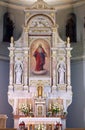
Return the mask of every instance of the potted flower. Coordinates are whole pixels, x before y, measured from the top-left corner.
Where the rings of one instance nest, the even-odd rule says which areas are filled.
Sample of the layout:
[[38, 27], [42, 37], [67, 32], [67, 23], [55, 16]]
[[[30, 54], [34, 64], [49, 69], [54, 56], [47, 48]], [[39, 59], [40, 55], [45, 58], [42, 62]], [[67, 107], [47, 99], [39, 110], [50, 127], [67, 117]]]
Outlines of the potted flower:
[[25, 125], [24, 121], [23, 121], [19, 123], [19, 128], [23, 130], [25, 129]]
[[60, 130], [58, 129], [62, 128], [62, 124], [60, 122], [56, 122], [54, 129], [55, 130]]

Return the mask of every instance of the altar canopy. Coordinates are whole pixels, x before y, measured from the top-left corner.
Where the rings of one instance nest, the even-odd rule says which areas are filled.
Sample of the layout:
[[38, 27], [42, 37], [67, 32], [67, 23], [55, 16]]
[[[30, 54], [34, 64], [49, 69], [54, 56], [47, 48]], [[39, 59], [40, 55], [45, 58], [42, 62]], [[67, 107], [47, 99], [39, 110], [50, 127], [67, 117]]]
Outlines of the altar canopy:
[[[71, 104], [72, 100], [72, 96], [71, 75], [71, 69], [70, 64], [71, 52], [72, 48], [70, 46], [70, 41], [68, 37], [66, 41], [64, 41], [59, 37], [58, 30], [58, 26], [56, 22], [56, 19], [57, 11], [48, 5], [47, 4], [47, 3], [42, 0], [37, 0], [31, 7], [24, 10], [25, 14], [25, 24], [23, 27], [23, 31], [21, 37], [16, 41], [15, 42], [12, 36], [11, 41], [9, 49], [8, 47], [10, 54], [9, 53], [10, 60], [10, 68], [9, 79], [8, 94], [8, 98], [9, 102], [13, 108], [13, 114], [15, 115], [22, 116], [25, 114], [22, 110], [22, 106], [24, 103], [24, 106], [28, 108], [28, 116], [41, 117], [48, 117], [52, 116], [53, 117], [54, 115], [62, 117], [63, 116], [67, 113], [67, 109], [70, 104]], [[53, 109], [56, 108], [56, 111]]]

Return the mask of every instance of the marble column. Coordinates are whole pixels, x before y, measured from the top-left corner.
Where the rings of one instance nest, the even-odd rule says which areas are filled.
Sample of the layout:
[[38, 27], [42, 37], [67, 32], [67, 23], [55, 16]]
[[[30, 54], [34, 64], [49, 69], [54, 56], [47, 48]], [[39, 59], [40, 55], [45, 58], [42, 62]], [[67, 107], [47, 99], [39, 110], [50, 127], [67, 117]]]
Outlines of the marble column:
[[14, 70], [14, 47], [13, 38], [11, 38], [11, 40], [10, 47], [8, 48], [10, 51], [9, 58], [10, 56], [10, 67], [9, 71], [10, 69], [9, 78], [9, 87], [8, 85], [9, 89], [8, 87], [9, 91], [12, 90], [13, 90], [13, 85], [14, 81], [13, 76], [14, 78], [14, 72], [13, 74]]
[[56, 46], [57, 42], [57, 27], [54, 26], [52, 29], [53, 33], [52, 31], [52, 44], [53, 48]]
[[23, 47], [24, 57], [23, 61], [24, 67], [24, 75], [23, 73], [24, 77], [24, 90], [28, 91], [28, 75], [29, 69], [28, 71], [29, 67], [29, 62], [28, 57], [29, 59], [28, 55], [29, 51], [28, 44], [28, 28], [26, 27], [24, 27], [24, 43], [25, 47]]
[[73, 49], [70, 47], [70, 42], [68, 38], [67, 41], [67, 49], [66, 47], [67, 53], [67, 90], [70, 89], [71, 89], [71, 73], [70, 68], [71, 70], [70, 63], [71, 53], [69, 52]]
[[56, 34], [57, 30], [55, 26], [53, 27], [52, 28], [52, 71], [53, 69], [52, 73], [53, 71], [52, 75], [53, 79], [52, 90], [56, 89], [56, 54], [55, 47], [57, 42], [56, 39]]
[[56, 88], [56, 51], [53, 51], [53, 62], [52, 66], [53, 72], [53, 86], [51, 86]]

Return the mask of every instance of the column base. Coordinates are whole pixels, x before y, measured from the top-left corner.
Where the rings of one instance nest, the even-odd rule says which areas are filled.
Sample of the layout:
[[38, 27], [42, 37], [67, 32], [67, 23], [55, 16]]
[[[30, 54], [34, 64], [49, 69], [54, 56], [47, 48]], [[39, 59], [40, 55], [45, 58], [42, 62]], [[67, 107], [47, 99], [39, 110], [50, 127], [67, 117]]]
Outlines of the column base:
[[14, 90], [14, 86], [13, 85], [9, 85], [8, 88], [9, 91], [13, 91]]
[[23, 86], [24, 91], [28, 91], [28, 86]]
[[52, 87], [52, 91], [55, 91], [57, 88], [58, 87], [53, 85]]

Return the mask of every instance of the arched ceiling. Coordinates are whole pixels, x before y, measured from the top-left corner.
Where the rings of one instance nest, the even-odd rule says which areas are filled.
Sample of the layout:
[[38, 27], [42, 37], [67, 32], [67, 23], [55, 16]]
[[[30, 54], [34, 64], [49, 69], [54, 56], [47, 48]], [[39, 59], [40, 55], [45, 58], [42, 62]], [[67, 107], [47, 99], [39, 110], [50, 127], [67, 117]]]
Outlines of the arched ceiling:
[[[0, 0], [0, 5], [3, 5], [8, 7], [13, 8], [23, 9], [28, 7], [38, 1], [43, 1], [41, 0]], [[70, 6], [79, 6], [81, 4], [85, 3], [85, 0], [44, 0], [47, 4], [52, 6], [56, 8], [57, 9], [66, 8]]]
[[[67, 3], [66, 4], [70, 2], [72, 3], [73, 2], [77, 2], [82, 0], [43, 0], [46, 2], [50, 5], [54, 5], [61, 4]], [[12, 3], [17, 4], [22, 4], [20, 5], [24, 4], [23, 5], [27, 4], [30, 5], [37, 1], [38, 0], [4, 0], [4, 1], [4, 2]], [[3, 1], [1, 0], [0, 1]]]

